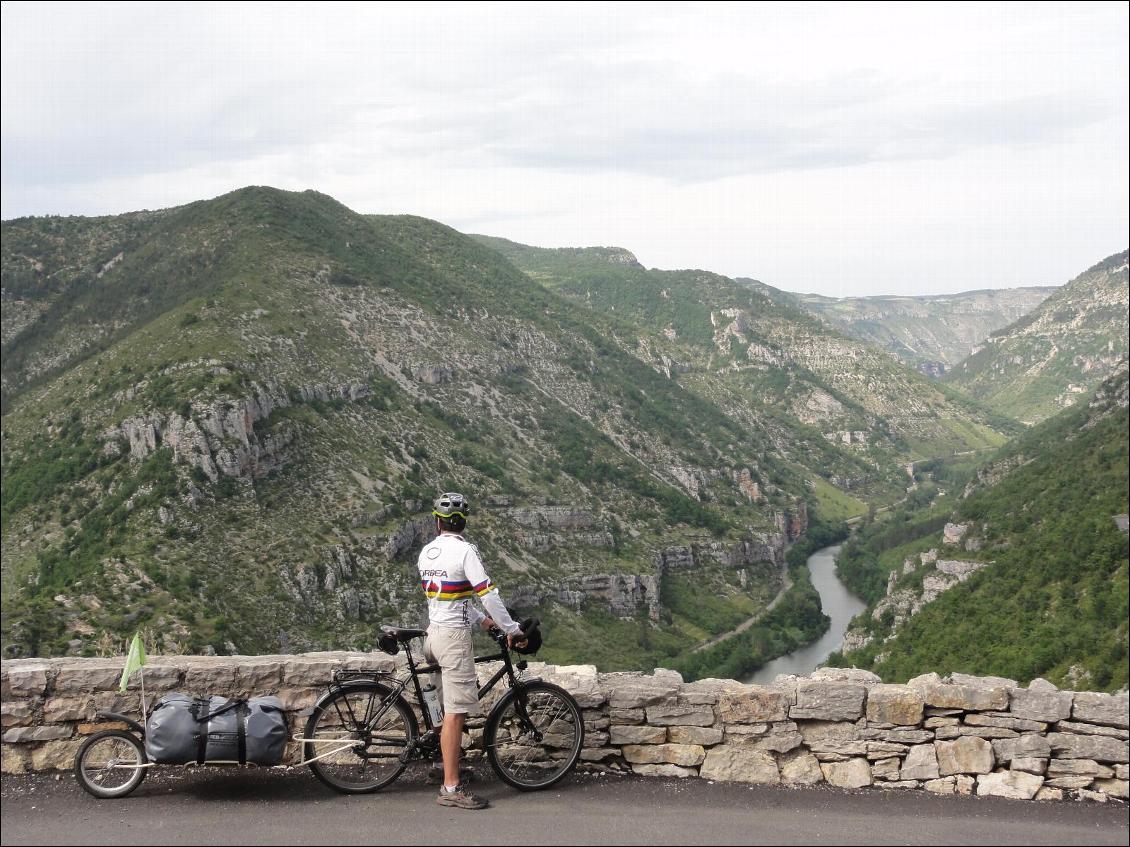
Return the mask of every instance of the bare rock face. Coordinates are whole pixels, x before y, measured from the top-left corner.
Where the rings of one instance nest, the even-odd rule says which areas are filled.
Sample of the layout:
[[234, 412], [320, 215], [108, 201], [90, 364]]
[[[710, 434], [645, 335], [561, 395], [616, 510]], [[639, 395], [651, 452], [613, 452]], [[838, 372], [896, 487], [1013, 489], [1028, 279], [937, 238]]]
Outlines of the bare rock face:
[[947, 545], [954, 546], [960, 544], [968, 532], [969, 528], [969, 524], [961, 524], [947, 523], [943, 530], [943, 543]]

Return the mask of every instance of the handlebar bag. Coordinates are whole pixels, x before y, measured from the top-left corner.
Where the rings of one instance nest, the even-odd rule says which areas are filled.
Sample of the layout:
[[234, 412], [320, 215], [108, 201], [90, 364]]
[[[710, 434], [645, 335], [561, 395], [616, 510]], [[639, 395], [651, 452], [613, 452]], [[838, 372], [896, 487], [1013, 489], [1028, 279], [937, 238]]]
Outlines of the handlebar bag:
[[287, 739], [287, 724], [281, 701], [275, 697], [257, 697], [245, 699], [220, 697], [194, 698], [182, 693], [172, 693], [163, 696], [155, 705], [146, 725], [146, 752], [149, 760], [163, 764], [177, 764], [217, 762], [221, 761], [267, 765], [279, 764], [284, 757]]

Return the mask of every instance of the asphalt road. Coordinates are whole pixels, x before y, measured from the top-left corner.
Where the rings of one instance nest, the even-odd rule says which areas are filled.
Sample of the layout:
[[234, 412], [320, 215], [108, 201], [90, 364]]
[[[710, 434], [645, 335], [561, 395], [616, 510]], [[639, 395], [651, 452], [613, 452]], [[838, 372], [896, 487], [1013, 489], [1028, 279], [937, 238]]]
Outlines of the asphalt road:
[[1128, 806], [1118, 803], [1041, 803], [970, 797], [938, 797], [921, 792], [749, 786], [690, 780], [578, 775], [545, 793], [522, 794], [495, 780], [486, 770], [474, 790], [494, 803], [489, 810], [474, 812], [438, 807], [420, 771], [378, 794], [358, 797], [337, 796], [303, 771], [287, 773], [222, 770], [185, 773], [167, 767], [153, 774], [127, 799], [101, 802], [85, 794], [71, 776], [4, 776], [0, 784], [2, 844], [139, 844], [437, 844], [441, 845], [644, 844], [769, 844], [1122, 845], [1128, 844]]

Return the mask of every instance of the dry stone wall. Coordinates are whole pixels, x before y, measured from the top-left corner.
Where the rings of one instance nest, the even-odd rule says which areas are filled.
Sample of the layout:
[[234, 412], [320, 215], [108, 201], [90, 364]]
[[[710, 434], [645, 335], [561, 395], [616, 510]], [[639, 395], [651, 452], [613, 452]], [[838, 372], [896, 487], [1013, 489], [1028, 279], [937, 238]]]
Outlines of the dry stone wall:
[[[845, 788], [918, 789], [940, 794], [979, 794], [1031, 800], [1088, 799], [1102, 802], [1127, 799], [1130, 726], [1127, 695], [1063, 691], [1039, 678], [1024, 688], [1004, 678], [927, 674], [902, 685], [883, 684], [873, 673], [854, 669], [821, 669], [806, 677], [781, 676], [768, 688], [715, 678], [688, 683], [672, 670], [657, 669], [652, 673], [598, 673], [594, 666], [554, 666], [533, 662], [527, 672], [567, 688], [583, 708], [586, 732], [581, 768], [598, 771], [800, 786], [826, 783]], [[82, 738], [106, 725], [95, 718], [100, 709], [140, 715], [137, 674], [126, 694], [117, 691], [122, 659], [7, 660], [2, 666], [3, 773], [69, 768]], [[396, 669], [398, 661], [384, 654], [329, 652], [297, 655], [248, 657], [153, 657], [144, 672], [149, 697], [173, 690], [234, 696], [277, 694], [287, 708], [293, 733], [301, 732], [304, 715], [338, 668]], [[473, 742], [480, 736], [482, 717], [469, 723]], [[483, 680], [496, 669], [480, 665]]]

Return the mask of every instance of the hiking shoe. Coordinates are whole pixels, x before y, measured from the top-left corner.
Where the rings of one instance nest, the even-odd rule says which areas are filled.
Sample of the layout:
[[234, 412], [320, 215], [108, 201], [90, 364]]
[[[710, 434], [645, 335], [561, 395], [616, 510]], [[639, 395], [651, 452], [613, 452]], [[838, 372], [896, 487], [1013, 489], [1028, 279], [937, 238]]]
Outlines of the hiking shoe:
[[[442, 767], [436, 767], [432, 766], [427, 769], [426, 781], [430, 784], [442, 784], [444, 780], [444, 771]], [[459, 769], [459, 774], [460, 784], [463, 785], [474, 780], [475, 776], [473, 770], [468, 766], [461, 765]]]
[[445, 787], [441, 787], [436, 801], [439, 805], [471, 810], [485, 809], [489, 806], [489, 802], [473, 794], [466, 789], [462, 783], [452, 792], [448, 792]]

